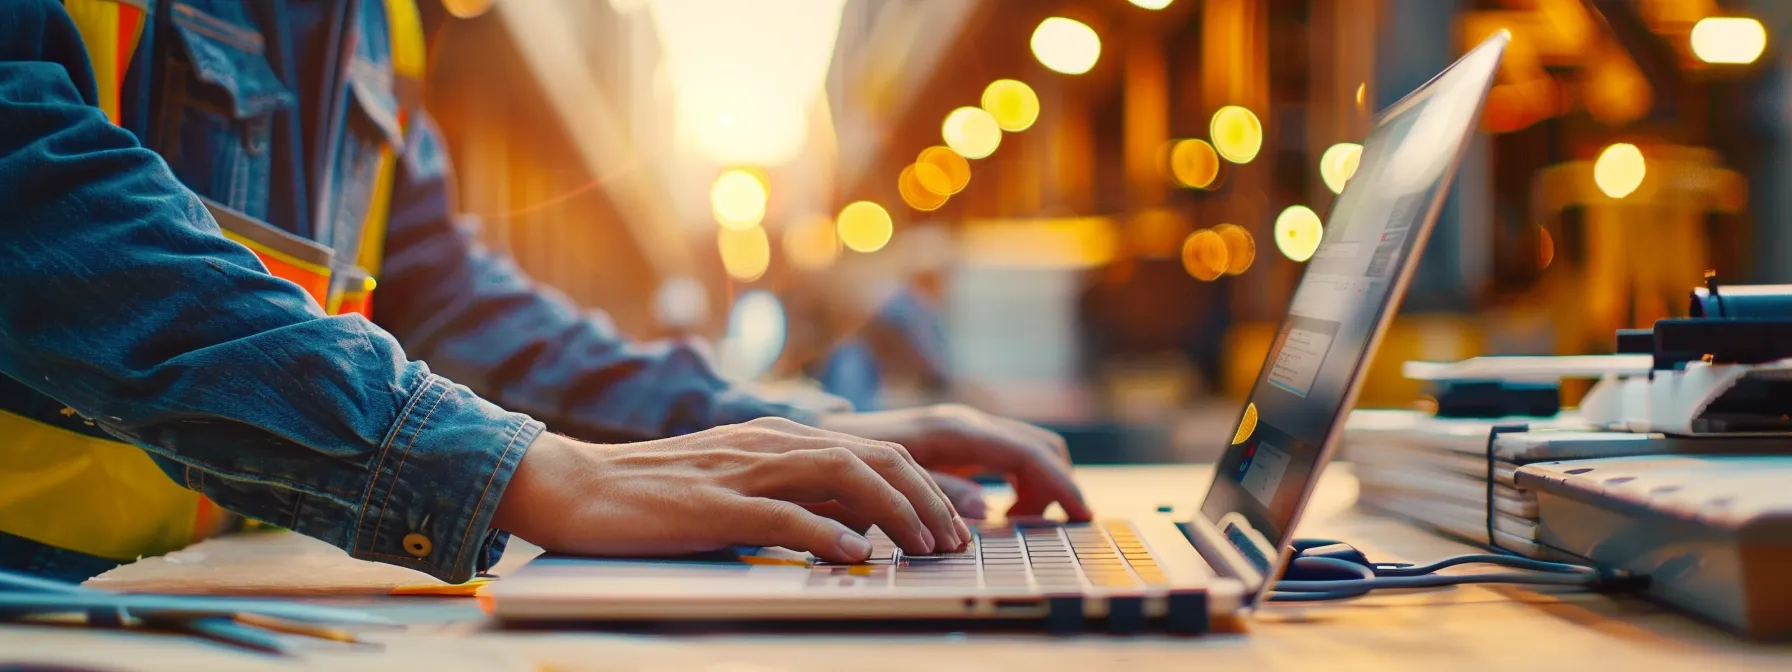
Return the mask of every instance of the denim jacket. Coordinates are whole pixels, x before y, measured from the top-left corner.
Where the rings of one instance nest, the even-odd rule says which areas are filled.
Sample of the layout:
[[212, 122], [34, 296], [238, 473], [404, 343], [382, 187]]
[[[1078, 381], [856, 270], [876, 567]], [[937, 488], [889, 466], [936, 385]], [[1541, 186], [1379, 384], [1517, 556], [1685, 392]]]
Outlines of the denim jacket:
[[[471, 223], [451, 210], [448, 158], [426, 113], [415, 108], [401, 137], [392, 121], [406, 92], [393, 85], [382, 3], [377, 0], [154, 0], [127, 77], [116, 126], [96, 106], [99, 95], [80, 35], [57, 0], [0, 0], [0, 411], [142, 447], [173, 478], [230, 510], [325, 540], [360, 558], [408, 566], [450, 581], [464, 581], [496, 559], [505, 538], [490, 519], [527, 445], [546, 427], [592, 441], [625, 441], [670, 436], [767, 415], [806, 418], [810, 411], [756, 397], [719, 377], [698, 350], [682, 344], [639, 345], [526, 278], [514, 265], [477, 244]], [[298, 286], [270, 275], [252, 252], [224, 237], [196, 193], [352, 258], [381, 146], [400, 150], [371, 324], [359, 315], [330, 316]], [[425, 555], [400, 546], [412, 531], [434, 540]]]

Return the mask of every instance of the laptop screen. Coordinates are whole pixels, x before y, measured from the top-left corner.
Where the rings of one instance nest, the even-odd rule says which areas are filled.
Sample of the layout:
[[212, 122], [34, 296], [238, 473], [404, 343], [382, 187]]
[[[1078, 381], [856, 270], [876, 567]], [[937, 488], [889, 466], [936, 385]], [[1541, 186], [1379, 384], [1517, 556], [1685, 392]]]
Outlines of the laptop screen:
[[1297, 519], [1325, 462], [1381, 332], [1398, 303], [1442, 202], [1460, 155], [1473, 131], [1505, 43], [1502, 35], [1480, 45], [1436, 78], [1381, 114], [1365, 142], [1358, 169], [1335, 203], [1319, 243], [1294, 294], [1289, 312], [1276, 335], [1229, 447], [1217, 466], [1217, 472], [1200, 511], [1265, 577], [1273, 577]]

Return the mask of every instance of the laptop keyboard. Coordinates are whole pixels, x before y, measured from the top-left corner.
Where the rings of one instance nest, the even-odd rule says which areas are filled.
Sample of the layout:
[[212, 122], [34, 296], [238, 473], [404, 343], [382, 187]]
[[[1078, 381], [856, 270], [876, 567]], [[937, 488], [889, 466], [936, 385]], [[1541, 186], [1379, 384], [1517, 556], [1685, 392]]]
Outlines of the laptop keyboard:
[[1085, 588], [1120, 589], [1167, 587], [1170, 581], [1139, 537], [1136, 528], [1128, 521], [1118, 520], [1093, 523], [1033, 527], [993, 526], [973, 528], [973, 541], [962, 551], [921, 556], [905, 554], [880, 530], [874, 528], [868, 536], [874, 546], [872, 556], [866, 563], [853, 565], [819, 564], [812, 566], [805, 586], [814, 589], [916, 588], [1081, 590]]

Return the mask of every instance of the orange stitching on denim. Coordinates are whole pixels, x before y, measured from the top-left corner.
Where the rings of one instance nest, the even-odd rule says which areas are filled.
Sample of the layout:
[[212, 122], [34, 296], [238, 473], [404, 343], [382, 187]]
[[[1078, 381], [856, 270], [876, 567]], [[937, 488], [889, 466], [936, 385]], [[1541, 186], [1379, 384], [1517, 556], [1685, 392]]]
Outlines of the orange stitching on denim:
[[376, 526], [371, 543], [373, 547], [377, 547], [380, 531], [383, 526], [384, 517], [389, 505], [390, 497], [397, 484], [403, 465], [417, 438], [422, 434], [433, 414], [440, 404], [452, 390], [445, 387], [443, 394], [436, 399], [431, 408], [420, 423], [417, 431], [413, 433], [404, 450], [399, 462], [395, 467], [392, 478], [393, 482], [392, 487], [388, 487], [385, 500], [383, 500], [381, 512], [376, 519]]
[[[382, 443], [379, 459], [375, 463], [375, 476], [370, 482], [364, 496], [356, 522], [355, 531], [357, 538], [364, 523], [365, 513], [373, 491], [378, 484], [383, 465], [391, 444], [389, 440]], [[425, 387], [417, 393], [407, 405], [401, 414], [392, 438], [396, 439], [404, 430], [405, 425], [411, 412], [421, 401], [422, 397], [437, 386], [436, 380], [433, 376], [425, 378]], [[361, 548], [357, 542], [356, 548]], [[372, 548], [370, 543], [367, 548]]]
[[521, 420], [517, 426], [493, 470], [488, 477], [488, 481], [483, 489], [474, 509], [475, 515], [469, 519], [467, 528], [463, 532], [460, 547], [455, 559], [454, 566], [459, 567], [467, 547], [468, 539], [477, 517], [477, 512], [482, 509], [486, 497], [499, 469], [504, 463], [507, 458], [508, 454], [529, 424], [529, 420]]

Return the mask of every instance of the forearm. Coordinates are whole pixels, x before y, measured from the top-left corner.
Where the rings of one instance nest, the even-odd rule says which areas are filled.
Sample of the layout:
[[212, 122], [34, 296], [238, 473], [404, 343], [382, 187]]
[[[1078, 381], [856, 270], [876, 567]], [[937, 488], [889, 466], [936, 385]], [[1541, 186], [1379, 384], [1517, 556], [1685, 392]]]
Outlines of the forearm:
[[[179, 483], [202, 491], [223, 507], [315, 536], [363, 558], [396, 562], [451, 580], [468, 579], [482, 562], [492, 515], [521, 454], [542, 427], [525, 416], [504, 411], [408, 360], [393, 338], [357, 316], [328, 318], [300, 287], [271, 276], [250, 251], [224, 238], [196, 197], [178, 184], [163, 162], [91, 106], [91, 84], [79, 88], [68, 73], [83, 72], [78, 37], [57, 4], [25, 2], [0, 9], [0, 28], [18, 32], [0, 45], [0, 200], [0, 356], [0, 373], [66, 405], [108, 434], [146, 449]], [[403, 541], [413, 532], [432, 541], [420, 554]]]

